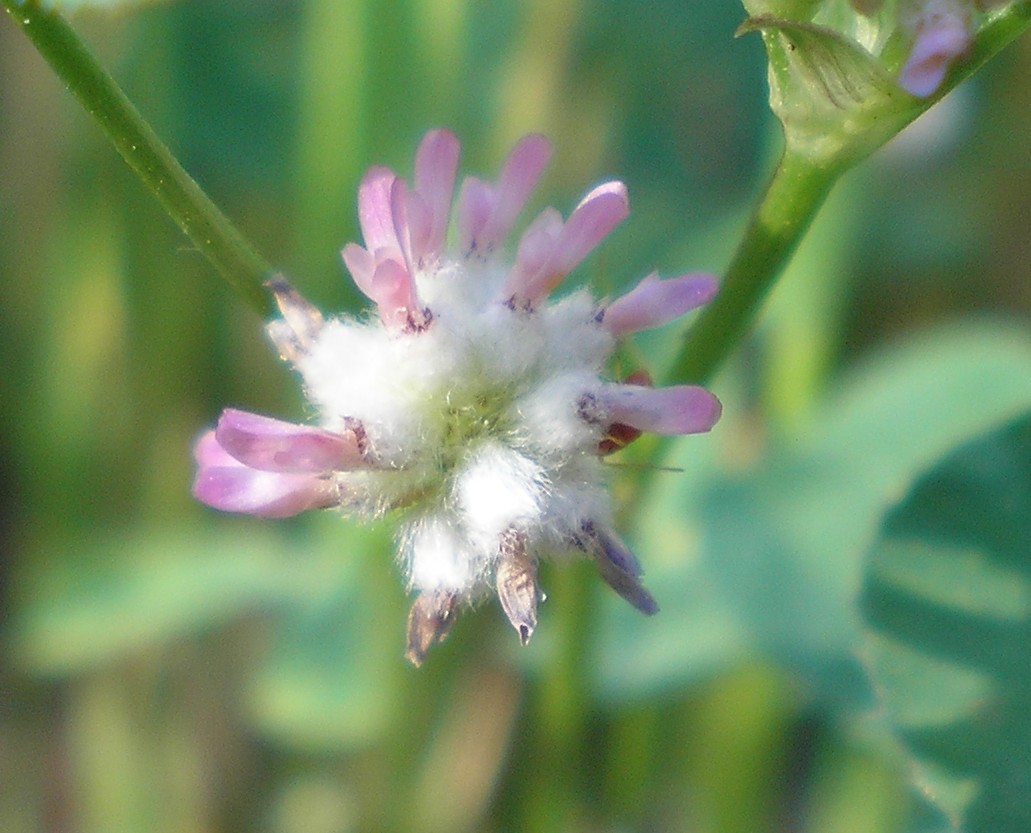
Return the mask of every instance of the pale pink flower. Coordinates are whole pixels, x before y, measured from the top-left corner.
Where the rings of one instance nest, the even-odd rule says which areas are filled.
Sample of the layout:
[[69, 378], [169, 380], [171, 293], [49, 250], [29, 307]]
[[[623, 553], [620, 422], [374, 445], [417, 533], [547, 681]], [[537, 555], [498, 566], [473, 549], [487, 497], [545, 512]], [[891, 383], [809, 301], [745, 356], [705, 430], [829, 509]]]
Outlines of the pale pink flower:
[[404, 509], [397, 540], [409, 585], [417, 594], [409, 618], [406, 656], [416, 664], [448, 633], [459, 608], [493, 591], [524, 645], [536, 627], [540, 592], [536, 563], [545, 553], [578, 552], [592, 557], [605, 581], [637, 608], [651, 615], [658, 607], [640, 581], [641, 567], [613, 529], [602, 458], [644, 431], [682, 435], [708, 431], [720, 416], [720, 402], [701, 386], [652, 388], [646, 374], [634, 374], [622, 385], [602, 378], [618, 338], [667, 323], [709, 300], [717, 289], [714, 277], [696, 274], [661, 280], [654, 273], [612, 303], [598, 304], [585, 290], [550, 300], [559, 284], [629, 212], [626, 188], [621, 182], [608, 182], [590, 191], [567, 218], [546, 207], [521, 235], [513, 264], [504, 260], [503, 244], [552, 154], [546, 138], [531, 134], [515, 145], [495, 182], [465, 178], [451, 215], [460, 143], [449, 131], [428, 133], [417, 151], [412, 185], [385, 167], [371, 168], [359, 187], [358, 214], [364, 245], [347, 244], [341, 255], [357, 286], [374, 304], [376, 316], [360, 320], [344, 316], [327, 319], [280, 277], [269, 283], [283, 317], [268, 323], [269, 337], [303, 377], [307, 395], [320, 417], [318, 426], [299, 425], [231, 409], [197, 442], [195, 496], [215, 508], [275, 518], [330, 506], [361, 517]]
[[978, 13], [1006, 5], [1011, 0], [910, 0], [902, 5], [901, 22], [913, 35], [914, 41], [907, 59], [899, 75], [899, 84], [914, 96], [924, 98], [931, 96], [938, 90], [950, 68], [970, 53], [979, 18]]
[[972, 42], [973, 13], [970, 3], [959, 0], [924, 0], [906, 20], [914, 35], [913, 45], [899, 76], [899, 84], [914, 96], [924, 98], [933, 94], [939, 87], [952, 64], [967, 54]]

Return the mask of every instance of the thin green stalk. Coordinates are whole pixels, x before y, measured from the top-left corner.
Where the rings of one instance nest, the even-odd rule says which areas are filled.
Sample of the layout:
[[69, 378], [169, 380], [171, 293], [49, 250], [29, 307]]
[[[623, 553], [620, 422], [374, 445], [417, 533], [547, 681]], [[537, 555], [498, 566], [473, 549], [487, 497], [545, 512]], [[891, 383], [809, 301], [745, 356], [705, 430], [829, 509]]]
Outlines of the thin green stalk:
[[[684, 341], [674, 366], [673, 381], [706, 382], [735, 347], [751, 323], [761, 303], [783, 270], [838, 177], [861, 158], [842, 151], [837, 158], [820, 161], [807, 158], [803, 150], [793, 150], [790, 143], [725, 275], [719, 294], [704, 310]], [[947, 84], [933, 97], [909, 109], [898, 129], [919, 116], [949, 91], [981, 68], [983, 64], [1031, 26], [1031, 2], [1023, 0], [991, 16], [978, 32], [970, 54], [951, 73]], [[855, 136], [855, 147], [862, 147], [863, 143]]]
[[275, 271], [243, 237], [186, 172], [71, 28], [58, 13], [40, 8], [39, 0], [2, 0], [5, 9], [108, 137], [123, 158], [189, 238], [244, 300], [263, 316], [272, 312], [271, 301], [262, 284]]
[[[719, 293], [704, 309], [686, 336], [676, 359], [669, 381], [707, 383], [736, 346], [751, 324], [761, 304], [780, 276], [839, 176], [847, 169], [847, 165], [820, 164], [788, 148], [784, 153], [764, 194], [754, 212], [740, 244], [724, 275]], [[631, 516], [648, 494], [655, 470], [645, 468], [635, 480], [633, 488], [625, 500], [625, 511]], [[657, 461], [663, 458], [673, 437], [646, 436], [637, 441], [639, 459]]]
[[820, 165], [788, 150], [781, 159], [765, 194], [754, 213], [743, 240], [725, 274], [718, 294], [703, 311], [685, 339], [674, 367], [674, 380], [679, 381], [706, 382], [735, 347], [753, 319], [755, 313], [794, 252], [840, 173], [839, 169]]

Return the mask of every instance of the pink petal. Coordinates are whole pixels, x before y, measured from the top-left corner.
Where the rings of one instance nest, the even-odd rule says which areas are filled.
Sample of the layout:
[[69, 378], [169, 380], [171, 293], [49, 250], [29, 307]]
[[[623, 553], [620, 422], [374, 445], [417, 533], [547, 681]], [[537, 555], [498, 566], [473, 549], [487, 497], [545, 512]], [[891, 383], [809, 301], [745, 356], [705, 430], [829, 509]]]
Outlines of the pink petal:
[[410, 313], [419, 309], [414, 283], [409, 272], [399, 261], [401, 254], [398, 249], [381, 249], [372, 253], [351, 242], [342, 249], [342, 257], [358, 288], [377, 305], [377, 311], [384, 323], [404, 326]]
[[417, 239], [426, 237], [429, 232], [427, 211], [403, 180], [395, 179], [391, 187], [390, 198], [394, 232], [408, 273], [413, 274], [416, 260], [413, 256], [412, 229], [409, 219], [411, 215], [415, 223], [415, 235]]
[[566, 275], [581, 262], [629, 213], [629, 201], [626, 187], [622, 182], [612, 181], [598, 186], [586, 195], [567, 220], [557, 250], [559, 261], [558, 266]]
[[222, 414], [215, 432], [218, 445], [233, 458], [248, 467], [270, 472], [294, 472], [315, 473], [358, 468], [366, 465], [362, 439], [357, 432], [336, 433], [312, 426], [295, 424], [235, 409], [225, 409]]
[[347, 243], [341, 252], [342, 258], [356, 286], [368, 297], [372, 300], [372, 283], [376, 265], [375, 258], [372, 253], [355, 243]]
[[482, 250], [483, 232], [491, 216], [495, 199], [492, 185], [476, 177], [469, 176], [463, 180], [456, 206], [456, 226], [458, 251], [464, 254]]
[[706, 389], [696, 386], [679, 386], [660, 388], [614, 384], [603, 387], [598, 393], [598, 399], [609, 421], [629, 425], [640, 430], [669, 435], [700, 433], [710, 430], [719, 418], [722, 408], [718, 399]]
[[224, 511], [243, 513], [268, 518], [289, 517], [311, 509], [328, 507], [339, 503], [335, 488], [331, 481], [309, 474], [290, 474], [262, 471], [238, 466], [206, 468], [198, 471], [193, 488], [195, 498], [209, 506]]
[[404, 250], [413, 271], [417, 268], [421, 268], [438, 258], [441, 246], [433, 243], [432, 238], [434, 232], [432, 227], [433, 219], [429, 208], [420, 195], [413, 191], [409, 191], [404, 203], [403, 216], [407, 224], [408, 238], [408, 247]]
[[707, 274], [690, 274], [664, 280], [659, 279], [657, 273], [652, 273], [643, 279], [634, 289], [612, 302], [604, 311], [603, 326], [616, 336], [660, 326], [709, 301], [719, 288], [715, 277]]
[[527, 283], [523, 291], [527, 300], [536, 301], [548, 295], [568, 273], [577, 266], [629, 213], [629, 205], [625, 185], [617, 180], [602, 185], [590, 192], [574, 210], [564, 225], [555, 245], [551, 258]]
[[292, 474], [251, 469], [233, 457], [218, 444], [215, 431], [208, 431], [197, 442], [193, 453], [199, 465], [193, 486], [193, 495], [202, 502], [219, 510], [245, 513], [270, 518], [287, 517], [312, 508], [322, 508], [339, 503], [337, 492], [332, 482], [312, 474]]
[[460, 151], [460, 142], [449, 130], [437, 129], [426, 134], [416, 153], [414, 176], [414, 188], [426, 206], [429, 215], [428, 232], [423, 248], [417, 249], [416, 256], [425, 256], [439, 253], [444, 244], [450, 217], [450, 212]]
[[387, 325], [404, 326], [410, 314], [418, 312], [418, 304], [413, 280], [407, 270], [395, 260], [387, 259], [377, 265], [372, 282], [370, 296], [376, 303], [380, 317]]
[[385, 167], [377, 166], [368, 170], [359, 187], [358, 204], [359, 223], [366, 248], [371, 252], [384, 248], [400, 249], [395, 229], [391, 196], [392, 186], [397, 178], [393, 171]]
[[542, 134], [529, 134], [518, 141], [504, 163], [494, 190], [495, 200], [489, 221], [483, 233], [482, 245], [492, 247], [504, 240], [516, 218], [525, 205], [552, 155], [551, 145]]
[[234, 458], [218, 443], [214, 430], [208, 430], [200, 437], [194, 447], [194, 458], [199, 468], [221, 466], [238, 466], [243, 465]]
[[503, 292], [505, 299], [513, 298], [520, 304], [538, 299], [533, 293], [538, 277], [553, 258], [556, 244], [562, 232], [563, 222], [560, 213], [553, 208], [549, 207], [543, 210], [523, 233], [518, 245], [515, 263], [506, 278]]
[[938, 89], [953, 61], [966, 54], [971, 44], [971, 36], [966, 22], [955, 14], [939, 13], [932, 15], [921, 24], [909, 56], [900, 73], [899, 84], [912, 95], [922, 98], [930, 96]]

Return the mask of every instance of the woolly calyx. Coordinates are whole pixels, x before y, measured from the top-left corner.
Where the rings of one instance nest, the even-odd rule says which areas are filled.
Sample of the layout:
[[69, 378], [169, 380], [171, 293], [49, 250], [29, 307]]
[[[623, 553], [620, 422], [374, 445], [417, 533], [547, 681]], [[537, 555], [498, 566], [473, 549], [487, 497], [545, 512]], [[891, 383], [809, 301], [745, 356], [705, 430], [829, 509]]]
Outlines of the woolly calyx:
[[523, 645], [538, 627], [540, 557], [562, 551], [589, 556], [608, 585], [643, 613], [654, 614], [659, 607], [641, 583], [642, 568], [613, 528], [602, 457], [631, 442], [642, 430], [675, 435], [708, 431], [720, 416], [719, 401], [700, 387], [652, 388], [646, 373], [634, 374], [621, 384], [604, 379], [604, 370], [618, 339], [638, 330], [662, 326], [711, 298], [717, 287], [711, 275], [686, 275], [664, 281], [651, 274], [624, 296], [601, 306], [584, 290], [549, 302], [559, 284], [629, 212], [626, 187], [611, 181], [589, 192], [565, 221], [556, 209], [544, 209], [520, 237], [514, 262], [506, 263], [502, 246], [552, 153], [546, 138], [533, 133], [515, 145], [495, 182], [468, 177], [460, 186], [452, 217], [459, 146], [452, 133], [435, 129], [419, 144], [412, 185], [384, 166], [371, 169], [359, 187], [358, 213], [363, 242], [345, 245], [342, 259], [359, 289], [373, 302], [376, 314], [367, 318], [325, 317], [280, 276], [268, 283], [282, 316], [268, 324], [268, 334], [283, 358], [299, 372], [319, 424], [298, 425], [229, 408], [197, 444], [196, 498], [220, 510], [279, 517], [330, 507], [361, 518], [398, 510], [398, 549], [409, 586], [416, 595], [408, 620], [406, 657], [416, 665], [449, 633], [461, 607], [493, 594]]

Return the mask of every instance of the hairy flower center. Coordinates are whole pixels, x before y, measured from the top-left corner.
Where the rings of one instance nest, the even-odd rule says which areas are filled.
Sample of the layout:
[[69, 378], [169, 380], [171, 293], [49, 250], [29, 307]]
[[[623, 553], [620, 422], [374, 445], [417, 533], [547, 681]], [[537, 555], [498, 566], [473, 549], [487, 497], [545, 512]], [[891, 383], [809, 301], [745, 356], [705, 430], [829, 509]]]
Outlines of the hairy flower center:
[[511, 420], [507, 418], [507, 408], [510, 399], [500, 391], [490, 391], [473, 396], [466, 402], [453, 404], [449, 403], [444, 412], [445, 429], [444, 434], [445, 448], [443, 449], [444, 467], [450, 469], [459, 461], [466, 447], [482, 437], [503, 435], [511, 429]]

